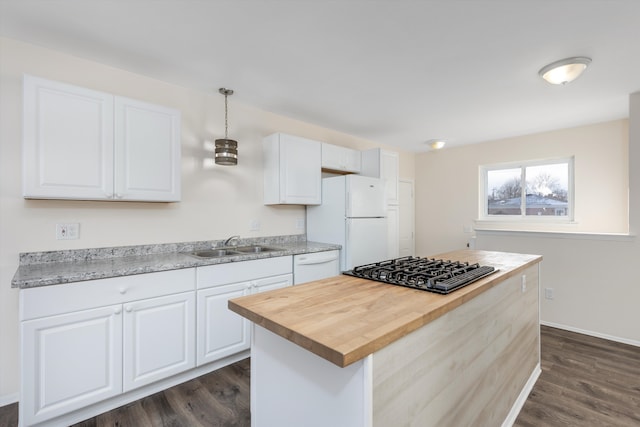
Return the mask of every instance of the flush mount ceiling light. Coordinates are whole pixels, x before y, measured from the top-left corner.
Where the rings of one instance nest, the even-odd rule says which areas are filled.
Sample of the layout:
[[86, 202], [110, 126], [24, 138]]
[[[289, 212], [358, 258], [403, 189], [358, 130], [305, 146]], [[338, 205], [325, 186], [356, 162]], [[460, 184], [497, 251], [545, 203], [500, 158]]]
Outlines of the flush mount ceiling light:
[[437, 150], [441, 149], [445, 146], [446, 142], [446, 141], [439, 139], [434, 139], [427, 141], [427, 143], [432, 149]]
[[228, 138], [228, 118], [227, 97], [233, 94], [233, 90], [224, 88], [220, 88], [219, 93], [223, 94], [225, 98], [225, 139], [215, 139], [215, 163], [221, 165], [237, 165], [237, 141]]
[[572, 81], [579, 77], [591, 62], [591, 59], [587, 57], [571, 57], [551, 63], [540, 69], [539, 74], [543, 79], [552, 84], [561, 84], [563, 85]]

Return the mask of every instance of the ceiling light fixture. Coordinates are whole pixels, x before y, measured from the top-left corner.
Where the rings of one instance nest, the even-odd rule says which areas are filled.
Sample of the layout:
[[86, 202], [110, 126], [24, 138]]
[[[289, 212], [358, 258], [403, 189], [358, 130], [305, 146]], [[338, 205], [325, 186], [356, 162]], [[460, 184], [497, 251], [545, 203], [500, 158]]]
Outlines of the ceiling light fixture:
[[441, 149], [445, 146], [446, 142], [446, 141], [438, 139], [434, 139], [427, 141], [427, 143], [432, 149], [437, 150]]
[[223, 94], [225, 98], [225, 139], [215, 139], [215, 163], [221, 165], [237, 165], [237, 141], [228, 138], [228, 116], [227, 97], [233, 94], [233, 90], [224, 88], [220, 88], [219, 93]]
[[571, 57], [551, 63], [539, 70], [539, 74], [543, 79], [552, 84], [561, 84], [563, 85], [572, 81], [579, 77], [591, 62], [591, 58], [585, 57]]

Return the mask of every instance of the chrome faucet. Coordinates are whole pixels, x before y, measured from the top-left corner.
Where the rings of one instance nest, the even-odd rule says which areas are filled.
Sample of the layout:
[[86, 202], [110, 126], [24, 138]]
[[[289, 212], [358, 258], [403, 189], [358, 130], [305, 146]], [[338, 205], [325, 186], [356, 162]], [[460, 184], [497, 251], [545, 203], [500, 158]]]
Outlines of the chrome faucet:
[[237, 240], [239, 240], [240, 236], [238, 235], [234, 235], [225, 240], [223, 246], [229, 246], [230, 242], [235, 239], [236, 241], [236, 246], [237, 244]]

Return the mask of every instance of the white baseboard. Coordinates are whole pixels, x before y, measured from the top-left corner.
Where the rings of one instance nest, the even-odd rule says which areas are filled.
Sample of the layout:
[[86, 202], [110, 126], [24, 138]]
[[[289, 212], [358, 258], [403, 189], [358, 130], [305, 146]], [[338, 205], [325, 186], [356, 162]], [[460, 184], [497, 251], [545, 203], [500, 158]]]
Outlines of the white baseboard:
[[1, 396], [0, 397], [0, 407], [2, 407], [10, 404], [17, 403], [19, 400], [19, 393], [15, 393], [7, 395]]
[[541, 325], [543, 325], [565, 330], [595, 337], [617, 342], [634, 346], [640, 347], [640, 341], [623, 338], [591, 331], [586, 330], [565, 325], [551, 322], [541, 321]]
[[503, 422], [502, 427], [512, 427], [516, 420], [519, 414], [536, 382], [541, 373], [541, 367], [540, 363], [538, 363], [531, 374], [529, 378], [513, 405], [509, 413]]

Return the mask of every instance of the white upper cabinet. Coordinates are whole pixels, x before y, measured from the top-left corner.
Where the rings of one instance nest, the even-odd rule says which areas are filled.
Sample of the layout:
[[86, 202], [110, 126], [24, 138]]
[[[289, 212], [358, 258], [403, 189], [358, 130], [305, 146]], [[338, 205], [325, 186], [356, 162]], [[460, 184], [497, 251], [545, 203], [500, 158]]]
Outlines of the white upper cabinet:
[[386, 188], [386, 205], [397, 205], [399, 201], [399, 156], [397, 152], [389, 151], [376, 148], [377, 149], [366, 150], [361, 153], [362, 159], [362, 166], [361, 175], [370, 176], [384, 179]]
[[23, 144], [23, 192], [25, 197], [38, 198], [104, 199], [113, 192], [113, 118], [114, 112], [113, 97], [109, 94], [25, 75], [24, 80]]
[[180, 113], [173, 109], [122, 97], [115, 97], [115, 198], [126, 200], [153, 201], [180, 201]]
[[315, 205], [321, 204], [321, 142], [295, 136], [279, 133], [264, 137], [263, 144], [264, 178], [264, 205], [282, 204]]
[[25, 75], [24, 82], [23, 146], [23, 194], [25, 198], [93, 200], [180, 201], [180, 112], [175, 110], [84, 88]]
[[326, 143], [322, 143], [322, 168], [335, 171], [358, 173], [361, 171], [361, 156], [360, 151]]

